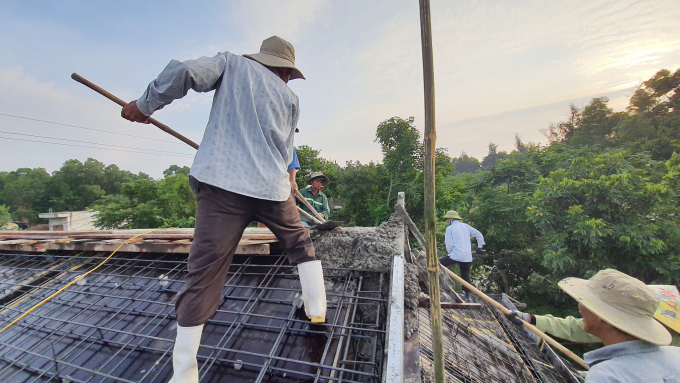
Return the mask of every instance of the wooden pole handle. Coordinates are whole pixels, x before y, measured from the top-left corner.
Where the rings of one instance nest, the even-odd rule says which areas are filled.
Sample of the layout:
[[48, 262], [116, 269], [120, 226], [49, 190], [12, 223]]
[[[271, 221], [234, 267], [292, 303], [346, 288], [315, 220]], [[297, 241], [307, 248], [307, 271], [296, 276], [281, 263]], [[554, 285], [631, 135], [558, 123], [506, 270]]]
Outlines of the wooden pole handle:
[[299, 207], [296, 206], [300, 214], [304, 216], [311, 221], [317, 225], [321, 224], [321, 222], [319, 221], [314, 217]]
[[[523, 325], [546, 342], [563, 353], [588, 371], [591, 368], [579, 357], [571, 351], [526, 321], [522, 320]], [[510, 314], [511, 312], [501, 304], [480, 291], [447, 268], [443, 267], [444, 271], [452, 278], [484, 300], [491, 305], [505, 314]]]
[[325, 223], [326, 221], [312, 206], [300, 193], [298, 190], [294, 191], [294, 195], [311, 211], [312, 211], [314, 215], [321, 223]]
[[[123, 107], [127, 105], [128, 103], [79, 75], [74, 72], [71, 76], [74, 80], [86, 86], [107, 98], [119, 105]], [[196, 149], [198, 149], [199, 145], [177, 132], [170, 128], [166, 125], [150, 117], [149, 117], [147, 121], [167, 133], [168, 133]]]

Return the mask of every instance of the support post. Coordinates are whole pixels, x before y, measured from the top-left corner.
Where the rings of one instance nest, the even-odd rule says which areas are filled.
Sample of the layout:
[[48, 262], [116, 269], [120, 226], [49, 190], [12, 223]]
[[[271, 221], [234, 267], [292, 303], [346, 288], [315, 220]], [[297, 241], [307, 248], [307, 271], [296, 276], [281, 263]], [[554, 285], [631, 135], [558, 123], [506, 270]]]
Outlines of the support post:
[[430, 0], [419, 0], [420, 10], [422, 54], [423, 62], [424, 95], [425, 113], [425, 136], [424, 203], [425, 233], [428, 277], [430, 290], [431, 329], [432, 329], [435, 383], [444, 383], [445, 379], [442, 322], [439, 285], [439, 265], [436, 251], [435, 230], [435, 151], [436, 139], [435, 116], [435, 96], [430, 5]]

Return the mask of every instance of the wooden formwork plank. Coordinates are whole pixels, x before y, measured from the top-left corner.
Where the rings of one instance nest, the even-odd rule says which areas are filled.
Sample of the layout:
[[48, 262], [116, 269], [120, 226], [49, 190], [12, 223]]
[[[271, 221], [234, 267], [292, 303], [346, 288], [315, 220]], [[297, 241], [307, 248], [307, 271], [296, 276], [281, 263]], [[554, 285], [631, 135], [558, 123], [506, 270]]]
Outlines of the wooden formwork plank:
[[[45, 248], [41, 251], [51, 250], [82, 251], [93, 251], [110, 252], [115, 250], [120, 246], [119, 252], [158, 253], [166, 253], [189, 254], [191, 247], [191, 243], [183, 243], [179, 244], [171, 243], [153, 243], [149, 242], [131, 243], [123, 243], [117, 242], [91, 241], [76, 243], [72, 242], [66, 243], [46, 243], [42, 245]], [[235, 254], [252, 254], [263, 255], [270, 254], [270, 244], [238, 244]], [[27, 251], [37, 251], [35, 250], [24, 250]], [[5, 249], [1, 245], [0, 249]]]

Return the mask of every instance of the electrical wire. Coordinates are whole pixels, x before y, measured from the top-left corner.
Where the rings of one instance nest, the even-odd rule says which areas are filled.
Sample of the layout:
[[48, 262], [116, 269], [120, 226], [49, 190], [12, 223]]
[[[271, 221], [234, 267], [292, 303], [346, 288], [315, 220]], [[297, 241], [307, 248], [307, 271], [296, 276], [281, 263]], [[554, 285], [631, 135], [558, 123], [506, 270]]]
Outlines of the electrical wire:
[[164, 151], [152, 149], [141, 148], [122, 146], [121, 145], [107, 144], [76, 140], [45, 136], [22, 133], [10, 132], [4, 131], [0, 131], [0, 133], [33, 137], [40, 138], [49, 139], [72, 142], [89, 144], [114, 147], [126, 149], [140, 150], [147, 151], [163, 153], [183, 155], [188, 155], [187, 153], [171, 152]]
[[80, 145], [61, 143], [49, 142], [33, 140], [15, 138], [5, 137], [0, 137], [0, 139], [5, 139], [10, 140], [30, 142], [49, 144], [56, 145], [76, 147], [97, 149], [100, 150], [107, 150], [123, 152], [142, 154], [157, 155], [174, 157], [178, 157], [193, 158], [194, 156], [182, 154], [170, 154], [156, 153], [137, 151], [126, 150], [107, 148]]
[[50, 121], [31, 118], [13, 115], [4, 113], [0, 113], [1, 116], [11, 117], [21, 119], [58, 125], [69, 127], [94, 131], [110, 134], [120, 135], [125, 136], [144, 139], [182, 145], [184, 143], [180, 142], [160, 139], [139, 136], [122, 133], [90, 128], [61, 123]]
[[64, 286], [51, 295], [32, 307], [14, 320], [10, 323], [0, 330], [0, 334], [1, 333], [11, 326], [13, 325], [26, 316], [34, 310], [50, 300], [57, 295], [70, 286], [86, 276], [96, 270], [109, 260], [120, 248], [131, 240], [135, 239], [139, 237], [153, 232], [165, 230], [174, 229], [175, 228], [164, 228], [162, 229], [156, 229], [137, 235], [133, 237], [128, 240], [121, 243], [116, 250], [115, 250], [106, 258], [95, 267], [92, 269], [79, 276]]

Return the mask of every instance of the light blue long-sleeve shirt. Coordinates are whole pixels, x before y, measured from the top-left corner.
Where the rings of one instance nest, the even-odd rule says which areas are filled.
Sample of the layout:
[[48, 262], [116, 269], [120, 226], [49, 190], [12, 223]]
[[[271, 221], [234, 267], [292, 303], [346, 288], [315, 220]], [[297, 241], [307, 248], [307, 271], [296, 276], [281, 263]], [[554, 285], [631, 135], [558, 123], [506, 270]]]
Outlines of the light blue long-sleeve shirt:
[[137, 103], [139, 110], [147, 116], [175, 100], [184, 97], [190, 89], [199, 92], [215, 91], [209, 120], [191, 169], [191, 175], [200, 181], [239, 194], [266, 200], [285, 201], [290, 197], [288, 166], [293, 161], [293, 145], [294, 133], [299, 116], [299, 99], [281, 78], [257, 62], [225, 51], [213, 57], [203, 57], [183, 62], [173, 60], [148, 87]]
[[586, 383], [632, 383], [647, 382], [680, 383], [680, 348], [669, 346], [658, 346], [642, 340], [636, 340], [610, 345], [584, 354], [584, 361], [591, 367], [586, 376]]
[[471, 240], [471, 236], [474, 236], [477, 240], [477, 244], [480, 249], [485, 245], [483, 234], [469, 225], [456, 220], [452, 222], [450, 226], [446, 228], [445, 239], [446, 248], [450, 258], [453, 260], [461, 262], [472, 262]]

